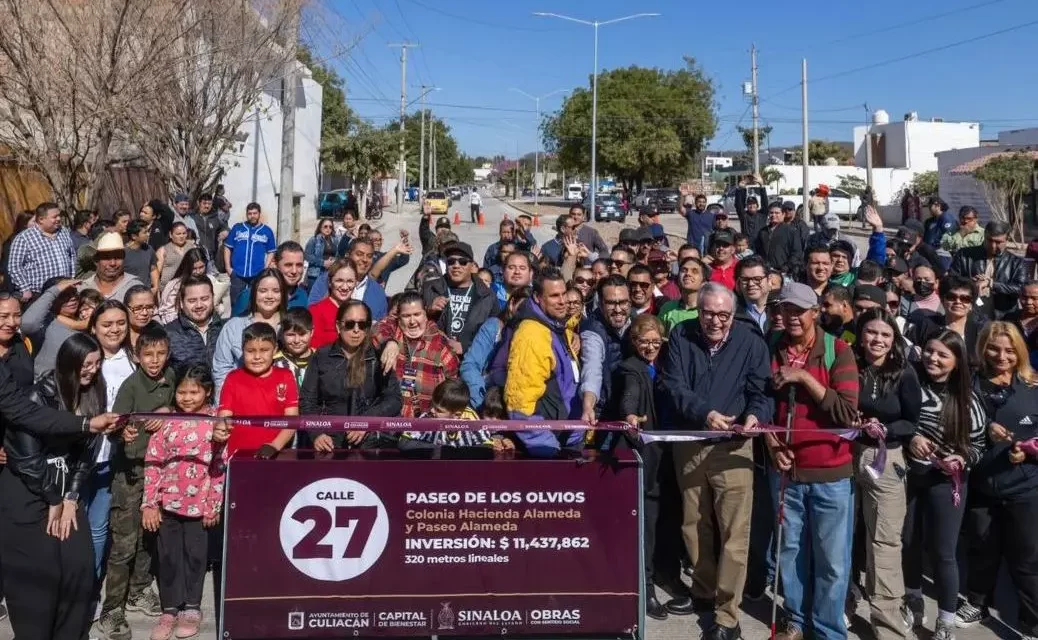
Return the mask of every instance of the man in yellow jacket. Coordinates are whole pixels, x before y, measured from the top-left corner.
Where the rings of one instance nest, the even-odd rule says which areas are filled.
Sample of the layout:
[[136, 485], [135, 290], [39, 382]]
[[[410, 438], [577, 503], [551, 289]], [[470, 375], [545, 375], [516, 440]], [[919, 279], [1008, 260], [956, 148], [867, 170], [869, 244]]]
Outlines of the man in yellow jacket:
[[[562, 273], [556, 269], [547, 269], [534, 280], [534, 295], [517, 313], [517, 327], [508, 347], [507, 376], [504, 391], [504, 399], [511, 418], [519, 420], [554, 420], [579, 419], [582, 410], [579, 392], [579, 366], [566, 325], [567, 308], [565, 300], [566, 284]], [[528, 452], [537, 455], [552, 455], [562, 448], [579, 449], [583, 441], [582, 434], [577, 432], [559, 432], [541, 431], [518, 432], [519, 440]]]

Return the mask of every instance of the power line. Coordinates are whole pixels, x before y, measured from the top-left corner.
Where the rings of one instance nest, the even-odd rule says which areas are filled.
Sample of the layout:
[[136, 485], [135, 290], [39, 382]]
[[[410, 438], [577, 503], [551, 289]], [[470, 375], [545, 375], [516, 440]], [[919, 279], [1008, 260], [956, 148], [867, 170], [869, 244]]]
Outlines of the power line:
[[[840, 77], [897, 63], [979, 41], [1038, 25], [1038, 20], [1018, 24], [991, 32], [904, 55], [846, 70], [809, 79], [812, 84]], [[800, 87], [802, 83], [798, 82], [770, 95], [774, 97]]]
[[560, 29], [535, 28], [493, 23], [477, 19], [471, 16], [462, 16], [445, 11], [438, 7], [429, 6], [418, 0], [404, 0], [410, 4], [416, 5], [432, 12], [470, 24], [474, 24], [492, 28], [513, 31], [536, 32], [542, 33], [546, 32], [559, 31]]

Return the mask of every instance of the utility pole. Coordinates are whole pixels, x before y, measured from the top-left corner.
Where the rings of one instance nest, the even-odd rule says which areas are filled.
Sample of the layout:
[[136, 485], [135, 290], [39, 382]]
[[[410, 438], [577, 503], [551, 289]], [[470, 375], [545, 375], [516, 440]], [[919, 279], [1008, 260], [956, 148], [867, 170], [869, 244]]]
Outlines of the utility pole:
[[808, 100], [807, 77], [807, 61], [805, 57], [802, 61], [802, 159], [803, 166], [802, 171], [803, 188], [802, 190], [803, 196], [803, 217], [805, 221], [810, 221], [810, 216], [808, 208], [809, 178], [809, 144], [808, 121]]
[[759, 100], [757, 78], [757, 59], [755, 46], [751, 46], [751, 72], [752, 94], [752, 136], [753, 172], [755, 176], [760, 176], [759, 153]]
[[425, 140], [425, 107], [426, 85], [420, 87], [422, 90], [421, 97], [421, 124], [420, 147], [419, 189], [419, 198], [422, 198], [425, 190], [424, 172]]
[[406, 186], [405, 128], [406, 98], [406, 71], [407, 49], [411, 47], [417, 47], [418, 45], [406, 41], [402, 43], [389, 44], [390, 47], [401, 47], [401, 88], [400, 111], [400, 119], [399, 168], [396, 214], [401, 214]]
[[429, 163], [427, 168], [429, 189], [435, 189], [435, 184], [433, 178], [433, 166], [435, 153], [432, 145], [434, 126], [434, 120], [430, 118], [429, 135], [429, 148], [430, 152]]
[[288, 5], [290, 13], [285, 45], [286, 53], [285, 72], [283, 76], [281, 101], [282, 123], [281, 170], [277, 222], [277, 238], [281, 243], [294, 237], [294, 172], [296, 87], [297, 77], [295, 70], [298, 63], [296, 59], [296, 48], [298, 39], [300, 19], [298, 6]]

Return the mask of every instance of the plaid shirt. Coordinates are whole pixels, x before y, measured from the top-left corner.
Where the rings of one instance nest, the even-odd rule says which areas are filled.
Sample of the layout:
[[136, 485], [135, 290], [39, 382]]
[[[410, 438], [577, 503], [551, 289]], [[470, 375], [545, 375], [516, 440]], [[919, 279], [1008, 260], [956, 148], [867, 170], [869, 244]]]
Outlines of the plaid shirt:
[[45, 282], [53, 277], [72, 278], [75, 273], [76, 255], [69, 231], [65, 228], [61, 228], [52, 236], [48, 237], [37, 227], [33, 226], [22, 231], [12, 240], [9, 262], [10, 277], [14, 287], [18, 291], [40, 292]]
[[448, 338], [435, 324], [430, 322], [423, 337], [415, 341], [405, 338], [395, 316], [388, 316], [375, 325], [373, 338], [377, 349], [392, 339], [401, 346], [396, 365], [396, 374], [400, 382], [403, 401], [402, 416], [412, 418], [420, 416], [431, 410], [431, 397], [434, 389], [442, 381], [459, 376], [460, 361], [448, 344]]

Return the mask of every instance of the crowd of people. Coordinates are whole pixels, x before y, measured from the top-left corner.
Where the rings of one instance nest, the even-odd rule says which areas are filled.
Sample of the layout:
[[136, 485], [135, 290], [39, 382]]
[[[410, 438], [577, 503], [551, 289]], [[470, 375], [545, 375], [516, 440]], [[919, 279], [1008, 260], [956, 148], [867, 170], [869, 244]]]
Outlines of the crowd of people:
[[[184, 195], [99, 219], [87, 210], [65, 216], [53, 202], [37, 206], [5, 248], [5, 292], [0, 295], [0, 414], [5, 431], [0, 478], [0, 579], [16, 637], [83, 640], [94, 621], [109, 640], [129, 640], [128, 610], [155, 618], [152, 640], [198, 635], [206, 570], [220, 589], [224, 466], [235, 453], [274, 458], [283, 449], [393, 448], [417, 454], [451, 446], [494, 455], [550, 456], [633, 446], [643, 456], [646, 612], [653, 619], [709, 613], [707, 638], [738, 639], [742, 599], [782, 598], [779, 639], [844, 638], [860, 598], [869, 600], [871, 626], [879, 639], [899, 638], [928, 623], [921, 592], [924, 570], [937, 586], [936, 640], [986, 619], [1003, 557], [1017, 591], [1021, 634], [1038, 637], [1038, 547], [1028, 529], [1038, 505], [1038, 284], [1006, 245], [1008, 228], [992, 221], [977, 235], [976, 212], [964, 209], [957, 225], [907, 223], [889, 238], [875, 209], [864, 212], [871, 231], [864, 257], [837, 217], [821, 212], [812, 231], [789, 202], [767, 203], [762, 189], [739, 199], [740, 230], [692, 196], [683, 211], [689, 223], [687, 241], [675, 249], [651, 207], [610, 246], [577, 205], [556, 220], [554, 237], [538, 243], [530, 215], [504, 220], [481, 261], [446, 218], [419, 217], [417, 247], [406, 230], [387, 252], [382, 235], [349, 210], [339, 220], [320, 220], [309, 242], [278, 241], [256, 202], [245, 205], [243, 221], [229, 225], [230, 202], [220, 193], [191, 201]], [[624, 421], [647, 431], [706, 432], [674, 442], [646, 444], [636, 435], [604, 431], [302, 432], [230, 425], [221, 418], [252, 415], [408, 416], [462, 419]], [[960, 598], [956, 552], [961, 541], [968, 555], [967, 594]], [[416, 265], [401, 293], [386, 294], [390, 273]]]

